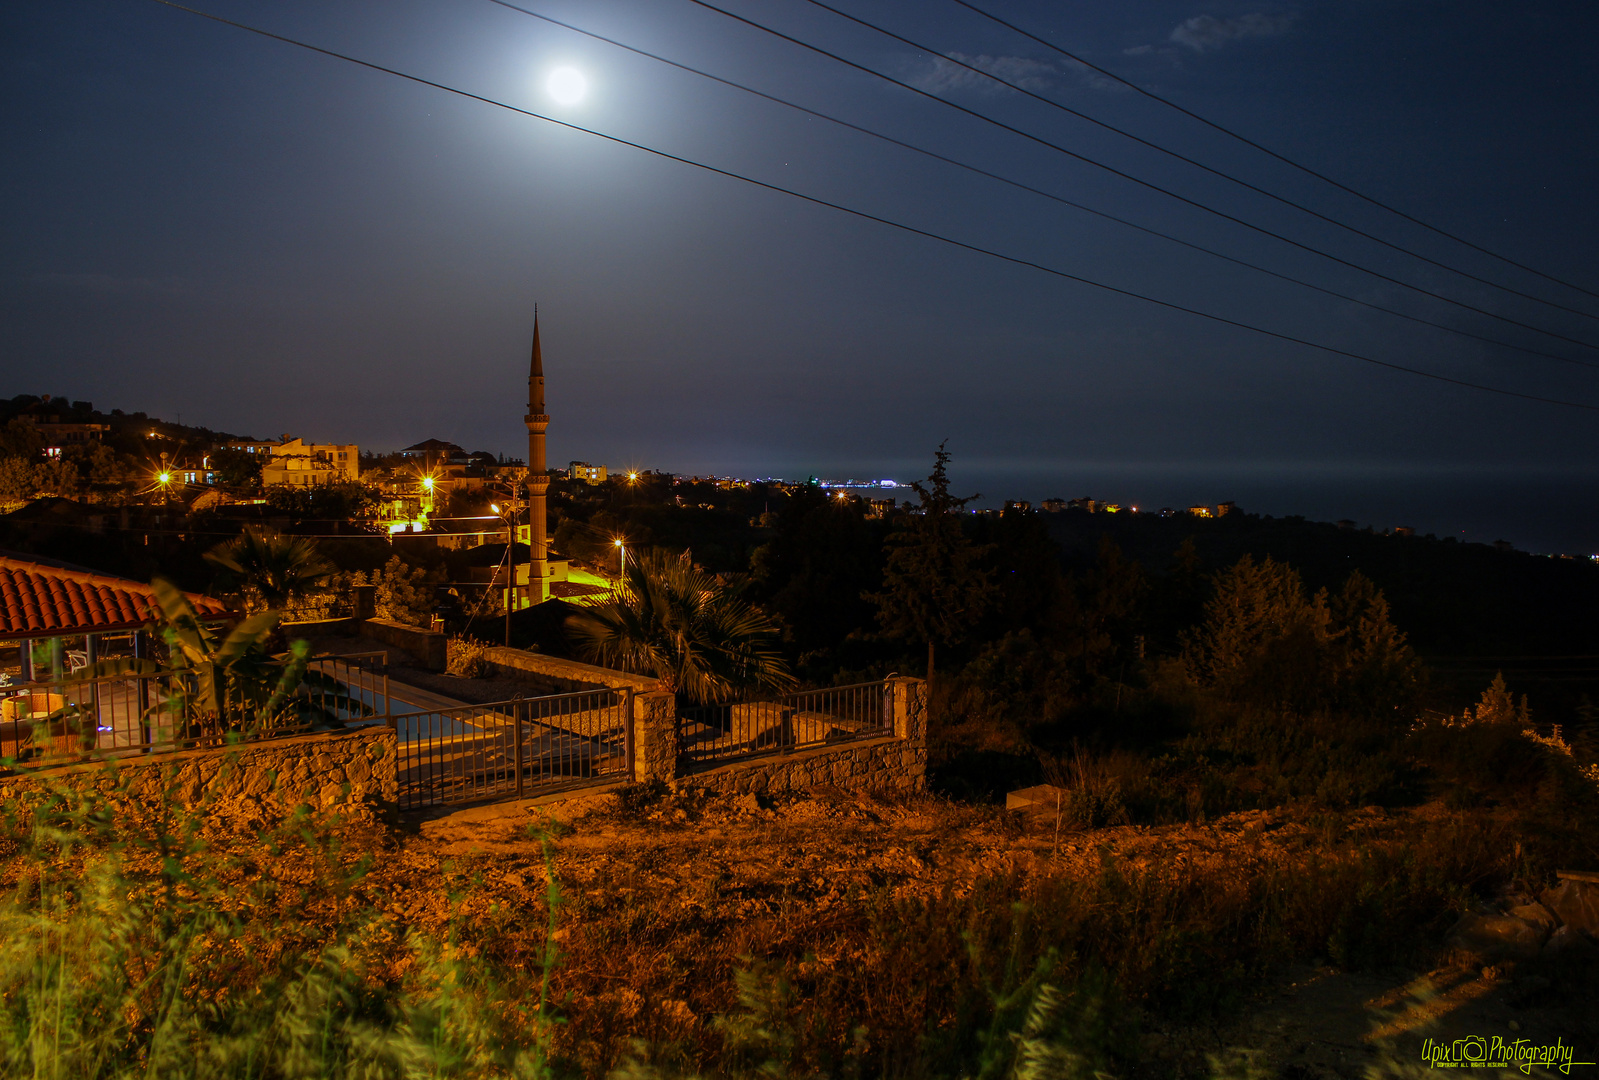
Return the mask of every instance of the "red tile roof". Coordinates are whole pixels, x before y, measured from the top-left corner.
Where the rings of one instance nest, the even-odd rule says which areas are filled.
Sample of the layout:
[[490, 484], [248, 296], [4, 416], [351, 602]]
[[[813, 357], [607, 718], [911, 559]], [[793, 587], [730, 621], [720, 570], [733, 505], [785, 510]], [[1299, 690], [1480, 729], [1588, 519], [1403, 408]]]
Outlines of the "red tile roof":
[[[131, 580], [0, 556], [0, 638], [45, 637], [132, 629], [158, 621], [162, 617], [150, 585]], [[224, 604], [210, 597], [185, 593], [200, 618], [218, 618], [229, 614]]]

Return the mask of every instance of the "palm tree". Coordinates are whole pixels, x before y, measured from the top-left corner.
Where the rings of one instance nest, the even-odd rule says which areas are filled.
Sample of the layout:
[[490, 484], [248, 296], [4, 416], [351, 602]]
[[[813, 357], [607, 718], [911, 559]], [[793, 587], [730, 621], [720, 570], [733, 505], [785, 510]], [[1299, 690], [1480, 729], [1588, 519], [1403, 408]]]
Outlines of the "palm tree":
[[285, 655], [273, 656], [266, 647], [282, 616], [276, 610], [250, 615], [222, 637], [203, 625], [185, 595], [165, 579], [151, 581], [154, 594], [163, 614], [163, 634], [169, 649], [169, 663], [163, 671], [192, 676], [175, 680], [171, 700], [194, 724], [191, 737], [236, 731], [259, 733], [321, 725], [342, 726], [333, 710], [341, 708], [363, 713], [369, 710], [349, 697], [347, 689], [331, 676], [310, 668], [310, 644], [304, 640], [293, 641]]
[[650, 552], [629, 561], [622, 590], [612, 603], [578, 612], [569, 618], [566, 626], [591, 660], [614, 668], [656, 675], [662, 689], [701, 703], [725, 701], [743, 689], [758, 688], [780, 691], [791, 688], [796, 681], [778, 650], [779, 628], [770, 615], [743, 599], [736, 588], [693, 564], [687, 552], [676, 558]]
[[287, 536], [270, 529], [247, 527], [239, 537], [222, 543], [206, 553], [203, 558], [229, 572], [242, 595], [247, 611], [252, 613], [270, 610], [292, 613], [297, 601], [326, 590], [337, 568], [318, 552], [315, 542], [307, 538]]

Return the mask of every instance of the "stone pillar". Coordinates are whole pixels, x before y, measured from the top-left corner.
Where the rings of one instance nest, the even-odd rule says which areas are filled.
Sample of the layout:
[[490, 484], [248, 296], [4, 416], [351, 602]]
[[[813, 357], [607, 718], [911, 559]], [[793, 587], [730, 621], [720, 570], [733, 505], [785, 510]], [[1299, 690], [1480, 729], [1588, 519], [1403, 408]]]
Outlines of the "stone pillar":
[[925, 790], [927, 762], [927, 685], [924, 679], [909, 677], [897, 677], [887, 680], [892, 688], [894, 732], [896, 738], [902, 740], [899, 784], [910, 790]]
[[358, 620], [376, 618], [375, 599], [376, 585], [368, 584], [353, 586], [354, 602], [352, 616]]
[[926, 684], [924, 679], [911, 677], [895, 677], [888, 680], [893, 692], [894, 734], [897, 738], [926, 742], [927, 705]]
[[659, 691], [634, 694], [634, 727], [635, 775], [639, 783], [654, 781], [670, 782], [678, 777], [678, 722], [675, 695]]

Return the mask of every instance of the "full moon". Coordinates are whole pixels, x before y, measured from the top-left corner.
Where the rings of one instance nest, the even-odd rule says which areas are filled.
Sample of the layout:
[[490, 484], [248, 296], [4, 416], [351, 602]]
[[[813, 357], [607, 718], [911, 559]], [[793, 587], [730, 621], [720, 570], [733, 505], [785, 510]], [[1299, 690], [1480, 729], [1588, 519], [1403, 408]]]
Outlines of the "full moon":
[[581, 72], [572, 67], [561, 67], [552, 71], [548, 77], [546, 84], [547, 91], [556, 102], [563, 105], [573, 105], [579, 102], [585, 97], [587, 90], [587, 80]]

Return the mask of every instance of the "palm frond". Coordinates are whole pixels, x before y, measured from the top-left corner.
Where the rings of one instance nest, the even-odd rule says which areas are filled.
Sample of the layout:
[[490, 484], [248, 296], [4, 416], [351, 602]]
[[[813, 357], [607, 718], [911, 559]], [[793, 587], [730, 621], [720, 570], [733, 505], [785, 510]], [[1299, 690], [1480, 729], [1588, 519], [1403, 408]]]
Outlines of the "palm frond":
[[674, 557], [651, 552], [642, 554], [629, 565], [622, 594], [612, 603], [580, 612], [569, 618], [568, 628], [588, 657], [601, 664], [656, 676], [663, 687], [701, 702], [724, 701], [749, 688], [788, 689], [795, 681], [779, 650], [779, 627], [768, 614], [742, 598], [739, 588], [694, 565], [687, 553]]

